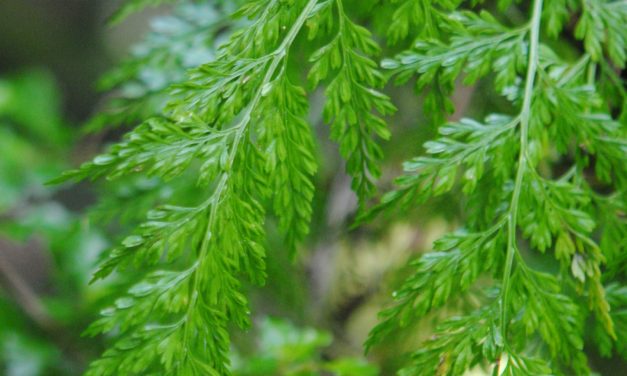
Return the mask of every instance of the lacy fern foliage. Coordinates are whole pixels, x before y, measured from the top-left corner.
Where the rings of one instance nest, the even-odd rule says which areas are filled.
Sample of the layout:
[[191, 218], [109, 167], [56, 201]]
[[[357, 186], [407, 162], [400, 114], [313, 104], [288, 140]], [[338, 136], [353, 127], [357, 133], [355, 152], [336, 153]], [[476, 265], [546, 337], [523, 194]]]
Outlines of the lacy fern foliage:
[[[394, 295], [396, 303], [385, 309], [365, 345], [368, 350], [460, 298], [472, 296], [473, 309], [440, 322], [431, 338], [412, 354], [400, 375], [459, 375], [478, 365], [499, 375], [584, 374], [591, 372], [584, 350], [586, 322], [593, 322], [593, 340], [605, 356], [615, 351], [626, 357], [627, 322], [625, 193], [627, 189], [627, 98], [623, 79], [627, 38], [627, 2], [592, 0], [521, 1], [399, 0], [370, 1], [373, 14], [360, 19], [351, 11], [360, 4], [346, 0], [251, 0], [230, 2], [183, 2], [165, 24], [160, 23], [129, 59], [102, 80], [102, 87], [122, 92], [91, 125], [139, 122], [122, 140], [59, 180], [110, 179], [141, 175], [185, 183], [174, 186], [173, 202], [153, 208], [139, 227], [106, 255], [94, 277], [99, 280], [116, 271], [133, 270], [141, 276], [86, 332], [91, 335], [112, 332], [117, 341], [89, 368], [88, 375], [147, 374], [188, 375], [229, 375], [230, 325], [245, 329], [251, 326], [246, 284], [263, 285], [266, 278], [266, 218], [273, 215], [292, 255], [309, 232], [318, 163], [315, 137], [309, 119], [311, 94], [321, 86], [324, 97], [322, 115], [345, 163], [361, 208], [360, 222], [411, 209], [436, 197], [462, 196], [460, 228], [434, 242], [433, 251], [410, 263], [410, 275]], [[414, 88], [423, 98], [426, 126], [437, 130], [437, 137], [424, 144], [425, 153], [407, 161], [393, 189], [372, 206], [383, 155], [380, 142], [392, 137], [384, 118], [397, 110], [383, 90], [389, 76], [397, 86], [415, 80]], [[456, 109], [452, 96], [460, 84], [477, 85], [502, 101], [473, 119], [447, 120]], [[386, 19], [388, 44], [398, 49], [415, 39], [403, 52], [378, 61], [383, 48], [370, 25], [379, 9]], [[170, 2], [162, 0], [131, 0], [113, 18], [115, 22], [141, 7]], [[185, 185], [197, 185], [207, 196], [200, 202], [181, 204]], [[569, 37], [581, 48], [563, 49], [559, 44]], [[232, 4], [240, 6], [229, 19]]]
[[[116, 330], [120, 339], [91, 365], [88, 375], [141, 374], [152, 370], [160, 374], [189, 375], [229, 375], [229, 323], [245, 328], [250, 326], [248, 302], [242, 290], [242, 278], [261, 286], [265, 279], [265, 204], [270, 201], [288, 245], [294, 249], [309, 231], [314, 191], [313, 177], [317, 169], [313, 135], [308, 119], [307, 91], [290, 74], [296, 40], [307, 24], [310, 39], [329, 38], [327, 45], [311, 55], [310, 85], [315, 88], [329, 76], [325, 114], [354, 182], [353, 187], [362, 200], [373, 195], [382, 153], [374, 137], [389, 138], [384, 120], [370, 112], [373, 108], [383, 115], [395, 110], [387, 97], [374, 89], [385, 82], [374, 61], [369, 58], [379, 51], [367, 30], [353, 22], [343, 10], [342, 1], [248, 1], [234, 15], [247, 20], [217, 50], [215, 59], [189, 69], [185, 77], [178, 74], [186, 65], [175, 59], [165, 69], [160, 60], [169, 64], [172, 49], [165, 43], [147, 43], [148, 48], [109, 77], [108, 86], [124, 85], [126, 80], [139, 78], [150, 63], [169, 74], [164, 82], [169, 87], [135, 98], [126, 98], [119, 108], [128, 115], [129, 101], [137, 109], [147, 109], [151, 116], [103, 154], [64, 175], [62, 179], [115, 178], [137, 174], [159, 177], [165, 181], [178, 178], [189, 169], [197, 171], [197, 184], [208, 191], [207, 199], [194, 206], [164, 205], [149, 212], [147, 220], [110, 253], [95, 274], [96, 280], [124, 268], [157, 267], [131, 288], [87, 330], [90, 335]], [[148, 95], [162, 95], [166, 89], [168, 101], [162, 105], [147, 105]], [[206, 33], [217, 32], [217, 20], [196, 23]], [[194, 26], [179, 34], [182, 47], [198, 31]], [[133, 1], [119, 12], [119, 18], [135, 7], [157, 2]], [[212, 33], [198, 42], [211, 52]]]
[[[444, 321], [400, 373], [409, 375], [460, 374], [475, 366], [491, 364], [495, 374], [521, 375], [536, 374], [586, 374], [590, 372], [584, 351], [584, 322], [591, 314], [597, 322], [604, 352], [625, 338], [612, 313], [625, 307], [614, 298], [609, 299], [617, 254], [625, 254], [624, 238], [611, 244], [602, 240], [606, 234], [625, 231], [624, 205], [627, 146], [625, 137], [627, 128], [621, 113], [624, 109], [623, 83], [615, 72], [626, 64], [624, 30], [619, 30], [627, 5], [619, 1], [550, 1], [533, 0], [527, 25], [507, 27], [486, 12], [450, 11], [444, 15], [436, 6], [429, 9], [443, 19], [447, 32], [433, 40], [420, 32], [412, 48], [383, 63], [401, 84], [417, 74], [417, 89], [426, 93], [425, 112], [445, 116], [453, 110], [449, 97], [460, 78], [467, 84], [489, 74], [495, 90], [511, 102], [511, 115], [491, 114], [484, 123], [468, 119], [442, 125], [434, 118], [440, 137], [423, 145], [427, 155], [405, 162], [405, 174], [396, 179], [397, 189], [386, 194], [364, 219], [395, 208], [406, 210], [431, 198], [460, 189], [469, 202], [468, 218], [463, 228], [435, 242], [434, 250], [413, 263], [413, 273], [395, 294], [396, 304], [382, 312], [382, 320], [372, 332], [366, 346], [373, 346], [401, 328], [407, 327], [460, 294], [467, 294], [480, 275], [488, 274], [495, 284], [480, 294], [483, 305], [472, 313]], [[552, 40], [562, 34], [566, 18], [573, 13], [581, 13], [573, 35], [584, 42], [585, 51], [573, 62], [561, 57]], [[550, 270], [539, 270], [533, 267], [534, 252], [553, 254], [557, 264]], [[623, 97], [609, 96], [600, 89], [609, 78]], [[556, 166], [571, 164], [565, 175], [558, 176]], [[611, 194], [596, 193], [600, 186]], [[615, 208], [599, 210], [606, 203]]]

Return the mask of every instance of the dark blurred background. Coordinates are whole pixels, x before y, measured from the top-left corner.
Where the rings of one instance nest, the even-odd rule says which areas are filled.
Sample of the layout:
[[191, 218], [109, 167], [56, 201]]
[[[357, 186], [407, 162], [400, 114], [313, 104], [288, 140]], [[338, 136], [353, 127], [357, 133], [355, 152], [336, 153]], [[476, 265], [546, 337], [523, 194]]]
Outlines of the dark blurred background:
[[75, 124], [79, 124], [91, 114], [99, 97], [94, 88], [94, 84], [103, 72], [128, 51], [128, 47], [139, 40], [146, 31], [149, 19], [164, 10], [149, 9], [145, 12], [132, 16], [130, 20], [114, 28], [105, 26], [107, 17], [114, 11], [120, 2], [111, 0], [1, 0], [0, 5], [0, 71], [3, 76], [20, 73], [28, 69], [42, 69], [52, 74], [63, 99], [62, 109], [66, 119]]
[[90, 114], [97, 99], [97, 94], [91, 89], [96, 79], [112, 62], [112, 48], [106, 44], [107, 32], [103, 26], [103, 22], [106, 12], [110, 12], [111, 1], [59, 0], [3, 0], [0, 4], [0, 71], [3, 75], [20, 73], [27, 69], [42, 69], [53, 75], [63, 98], [63, 113], [70, 121], [78, 123]]

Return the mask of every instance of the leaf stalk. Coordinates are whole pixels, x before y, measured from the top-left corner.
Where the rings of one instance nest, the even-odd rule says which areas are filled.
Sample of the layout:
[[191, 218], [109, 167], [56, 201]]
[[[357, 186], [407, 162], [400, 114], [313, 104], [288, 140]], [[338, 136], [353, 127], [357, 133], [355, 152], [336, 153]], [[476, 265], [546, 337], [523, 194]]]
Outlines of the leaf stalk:
[[[527, 167], [528, 137], [535, 76], [538, 70], [539, 54], [540, 31], [543, 0], [536, 0], [534, 3], [530, 29], [530, 48], [528, 60], [528, 66], [525, 83], [524, 96], [520, 116], [520, 147], [517, 172], [516, 171], [515, 183], [509, 210], [507, 248], [506, 261], [503, 273], [501, 295], [501, 305], [500, 310], [501, 322], [500, 329], [502, 337], [506, 340], [507, 322], [508, 324], [507, 309], [510, 300], [511, 280], [514, 258], [518, 251], [516, 244], [516, 236], [518, 207], [525, 174]], [[518, 260], [523, 260], [519, 256]]]

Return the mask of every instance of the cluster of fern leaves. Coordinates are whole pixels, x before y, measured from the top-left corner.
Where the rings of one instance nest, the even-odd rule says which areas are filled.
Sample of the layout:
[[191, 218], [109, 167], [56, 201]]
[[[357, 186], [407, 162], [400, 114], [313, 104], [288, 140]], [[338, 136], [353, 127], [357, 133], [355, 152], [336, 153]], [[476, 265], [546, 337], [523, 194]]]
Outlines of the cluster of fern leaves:
[[[102, 279], [118, 268], [164, 264], [130, 289], [87, 330], [92, 334], [118, 329], [120, 338], [90, 369], [89, 374], [135, 374], [158, 369], [171, 375], [228, 375], [230, 343], [228, 329], [230, 322], [244, 329], [250, 326], [247, 298], [242, 293], [242, 277], [258, 285], [265, 283], [265, 204], [270, 202], [289, 247], [293, 248], [308, 233], [314, 187], [312, 180], [317, 167], [311, 126], [307, 123], [308, 105], [306, 90], [289, 73], [296, 39], [307, 26], [309, 42], [322, 44], [311, 56], [310, 90], [325, 82], [327, 101], [324, 112], [353, 180], [354, 188], [363, 199], [372, 196], [381, 152], [375, 138], [389, 136], [384, 121], [372, 111], [387, 114], [395, 110], [388, 98], [375, 89], [385, 82], [374, 61], [369, 58], [379, 50], [366, 29], [354, 23], [344, 11], [342, 1], [248, 1], [234, 15], [249, 20], [215, 51], [216, 58], [190, 68], [181, 80], [180, 67], [187, 64], [179, 59], [185, 50], [171, 56], [174, 41], [167, 40], [142, 53], [105, 81], [111, 86], [124, 85], [130, 78], [139, 81], [135, 86], [140, 95], [122, 97], [100, 122], [118, 118], [132, 109], [146, 108], [156, 112], [105, 153], [64, 176], [65, 180], [105, 176], [110, 179], [140, 173], [168, 180], [177, 178], [190, 168], [197, 172], [196, 184], [207, 189], [207, 199], [193, 206], [164, 205], [149, 212], [147, 221], [110, 253], [95, 275]], [[177, 35], [182, 46], [191, 45], [199, 27], [209, 34], [219, 20], [210, 18], [199, 21]], [[155, 93], [141, 80], [146, 64], [156, 64], [158, 73], [165, 76]], [[147, 104], [164, 93], [166, 100], [159, 106]], [[207, 47], [208, 36], [199, 45]]]
[[[489, 74], [495, 91], [502, 94], [511, 104], [509, 112], [487, 114], [484, 120], [464, 119], [438, 126], [439, 137], [423, 145], [427, 154], [404, 163], [405, 174], [396, 179], [397, 190], [387, 193], [372, 213], [398, 208], [407, 209], [439, 195], [460, 189], [467, 203], [464, 226], [435, 242], [434, 250], [413, 263], [414, 272], [395, 294], [396, 304], [382, 312], [382, 322], [372, 331], [367, 348], [399, 329], [410, 325], [456, 296], [470, 290], [481, 275], [491, 276], [494, 282], [482, 292], [483, 305], [472, 313], [441, 322], [432, 338], [413, 354], [410, 364], [400, 372], [405, 375], [460, 374], [478, 364], [492, 364], [495, 375], [590, 374], [583, 350], [584, 325], [593, 315], [595, 336], [602, 353], [610, 355], [613, 345], [625, 357], [625, 287], [617, 284], [625, 279], [625, 194], [627, 187], [627, 99], [618, 72], [625, 66], [627, 3], [591, 0], [575, 1], [532, 1], [530, 5], [528, 22], [514, 27], [506, 25], [487, 12], [454, 11], [459, 1], [440, 1], [427, 8], [422, 1], [401, 1], [402, 15], [389, 31], [393, 37], [405, 35], [414, 25], [425, 25], [412, 48], [382, 62], [384, 67], [391, 70], [399, 84], [417, 75], [417, 89], [426, 92], [425, 109], [437, 122], [453, 109], [449, 98], [458, 80], [470, 85]], [[584, 52], [575, 58], [563, 59], [553, 47], [571, 15], [578, 15], [573, 37], [583, 40]], [[551, 253], [557, 262], [548, 270], [533, 267], [533, 253]], [[510, 1], [499, 1], [499, 6], [505, 10]]]
[[[323, 112], [362, 207], [361, 221], [417, 206], [433, 197], [460, 191], [466, 199], [463, 227], [435, 242], [434, 250], [412, 263], [412, 273], [395, 295], [396, 303], [382, 312], [382, 319], [366, 343], [367, 349], [462, 294], [476, 292], [472, 285], [482, 276], [493, 277], [480, 291], [481, 306], [469, 314], [445, 320], [400, 373], [406, 375], [460, 374], [477, 365], [492, 366], [495, 374], [516, 375], [590, 372], [583, 348], [585, 322], [594, 322], [594, 338], [604, 355], [615, 350], [627, 357], [627, 287], [619, 283], [626, 278], [627, 97], [620, 74], [625, 65], [627, 2], [598, 0], [533, 0], [525, 11], [529, 22], [513, 22], [505, 14], [463, 10], [482, 8], [482, 1], [436, 0], [389, 0], [372, 3], [386, 11], [389, 44], [415, 39], [410, 49], [377, 64], [380, 47], [367, 28], [358, 24], [349, 10], [356, 2], [337, 0], [253, 0], [217, 3], [189, 2], [177, 8], [172, 27], [154, 31], [128, 61], [104, 79], [103, 86], [123, 93], [91, 125], [141, 121], [123, 140], [61, 179], [118, 178], [140, 174], [168, 181], [183, 179], [207, 192], [205, 201], [183, 206], [175, 202], [153, 208], [144, 223], [109, 252], [95, 276], [98, 280], [119, 269], [151, 270], [89, 328], [90, 334], [114, 331], [118, 339], [89, 370], [90, 375], [126, 374], [229, 375], [229, 326], [250, 327], [248, 302], [242, 287], [245, 280], [262, 286], [265, 279], [265, 218], [274, 214], [288, 246], [293, 251], [309, 232], [317, 162], [314, 137], [308, 119], [308, 95], [322, 85], [326, 99]], [[380, 89], [391, 75], [399, 86], [416, 77], [416, 90], [424, 96], [424, 110], [440, 137], [423, 145], [427, 154], [405, 162], [405, 173], [396, 179], [396, 187], [370, 209], [382, 156], [379, 141], [391, 137], [384, 118], [396, 109]], [[499, 113], [489, 113], [481, 120], [444, 121], [455, 108], [450, 97], [459, 81], [472, 85], [482, 78], [510, 103]], [[556, 41], [565, 34], [583, 43], [580, 56], [560, 56]], [[164, 2], [160, 0], [132, 0], [116, 14], [116, 20], [141, 7]], [[534, 268], [533, 255], [538, 252], [554, 255], [555, 263], [549, 270]], [[241, 5], [231, 18], [225, 17], [233, 4]], [[507, 9], [512, 1], [499, 0], [499, 9]]]

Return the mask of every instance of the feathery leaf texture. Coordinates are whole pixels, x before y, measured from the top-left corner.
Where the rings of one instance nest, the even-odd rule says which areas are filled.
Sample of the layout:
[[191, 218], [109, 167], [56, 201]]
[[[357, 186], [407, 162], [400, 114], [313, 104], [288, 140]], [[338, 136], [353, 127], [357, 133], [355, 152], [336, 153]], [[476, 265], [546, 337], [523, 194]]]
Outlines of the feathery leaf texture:
[[[379, 50], [367, 31], [351, 21], [342, 9], [342, 2], [310, 0], [247, 1], [235, 14], [239, 27], [216, 51], [212, 43], [224, 20], [199, 5], [183, 4], [179, 11], [185, 26], [150, 35], [142, 50], [104, 81], [109, 88], [128, 85], [129, 80], [139, 80], [147, 69], [165, 77], [153, 91], [147, 90], [130, 103], [147, 109], [132, 116], [149, 117], [105, 153], [62, 176], [58, 181], [103, 178], [112, 179], [139, 174], [167, 181], [178, 178], [189, 169], [197, 171], [197, 184], [210, 192], [205, 201], [192, 206], [162, 205], [150, 211], [145, 222], [108, 254], [93, 278], [102, 279], [117, 270], [149, 268], [147, 273], [85, 332], [90, 335], [114, 331], [118, 340], [89, 368], [87, 375], [139, 374], [206, 375], [229, 375], [230, 322], [243, 329], [250, 326], [248, 302], [242, 290], [243, 279], [261, 286], [265, 280], [265, 205], [270, 201], [292, 253], [309, 231], [317, 165], [313, 133], [307, 121], [308, 109], [307, 92], [288, 74], [293, 46], [306, 25], [313, 30], [317, 14], [332, 6], [338, 11], [325, 20], [338, 33], [328, 47], [314, 54], [312, 72], [317, 71], [314, 86], [332, 71], [335, 76], [327, 86], [328, 103], [325, 112], [342, 155], [348, 159], [347, 168], [354, 179], [354, 189], [362, 200], [373, 194], [381, 151], [373, 137], [388, 138], [385, 121], [370, 112], [373, 108], [383, 115], [394, 111], [388, 98], [372, 88], [382, 86], [385, 80], [370, 57]], [[184, 48], [196, 46], [203, 53], [198, 58], [209, 62], [183, 61]], [[117, 19], [134, 9], [155, 2], [131, 1], [118, 14]], [[197, 6], [213, 16], [201, 21], [189, 12]], [[162, 104], [148, 103], [154, 94]]]
[[327, 0], [319, 4], [316, 17], [310, 23], [312, 30], [309, 36], [313, 40], [324, 27], [318, 26], [330, 23], [335, 11], [338, 17], [337, 26], [331, 41], [313, 53], [310, 59], [313, 64], [308, 76], [314, 88], [321, 81], [331, 76], [331, 80], [325, 91], [327, 99], [324, 109], [324, 117], [331, 125], [331, 138], [339, 144], [341, 155], [347, 160], [346, 169], [353, 179], [352, 187], [362, 201], [375, 193], [374, 180], [381, 176], [379, 162], [382, 157], [382, 150], [375, 140], [375, 136], [385, 140], [391, 136], [383, 119], [375, 114], [373, 110], [382, 115], [391, 114], [396, 110], [387, 96], [376, 90], [385, 83], [384, 77], [377, 69], [376, 64], [370, 57], [379, 53], [379, 47], [372, 38], [369, 31], [351, 21], [345, 12], [341, 0]]
[[452, 36], [447, 43], [434, 39], [417, 39], [412, 48], [399, 54], [396, 58], [383, 59], [382, 67], [392, 70], [396, 77], [395, 82], [401, 84], [408, 80], [415, 74], [419, 74], [416, 86], [417, 90], [429, 89], [425, 97], [424, 106], [425, 113], [432, 117], [434, 122], [441, 122], [445, 115], [453, 112], [454, 106], [449, 97], [453, 92], [457, 78], [464, 73], [464, 83], [471, 84], [492, 72], [496, 74], [496, 86], [500, 90], [513, 84], [518, 74], [524, 67], [527, 54], [527, 46], [523, 42], [525, 29], [509, 29], [502, 25], [491, 15], [484, 11], [478, 15], [470, 12], [458, 12], [449, 17]]
[[[615, 348], [621, 353], [625, 352], [620, 339], [627, 335], [624, 328], [622, 287], [610, 279], [625, 270], [624, 218], [627, 122], [615, 115], [624, 111], [624, 83], [615, 71], [625, 65], [624, 1], [545, 1], [535, 0], [530, 9], [530, 22], [520, 27], [508, 27], [486, 12], [432, 10], [445, 18], [445, 36], [416, 30], [417, 39], [410, 49], [382, 62], [401, 85], [417, 74], [417, 90], [425, 92], [424, 111], [438, 128], [439, 138], [423, 144], [427, 154], [404, 163], [404, 174], [395, 180], [396, 189], [385, 194], [377, 205], [361, 216], [360, 221], [373, 219], [377, 214], [409, 209], [434, 197], [461, 190], [469, 204], [467, 226], [434, 242], [434, 252], [428, 253], [412, 263], [412, 273], [394, 294], [395, 304], [381, 312], [381, 321], [373, 330], [366, 344], [367, 350], [468, 290], [481, 275], [490, 275], [496, 284], [486, 290], [482, 305], [470, 314], [452, 318], [442, 323], [410, 360], [400, 375], [458, 375], [477, 365], [491, 364], [495, 374], [517, 375], [565, 373], [586, 374], [590, 372], [583, 348], [584, 338], [583, 322], [590, 313], [595, 317], [595, 340], [606, 356]], [[447, 123], [442, 120], [455, 109], [449, 98], [461, 76], [465, 84], [472, 84], [491, 73], [494, 90], [508, 99], [517, 115], [491, 115], [483, 122], [467, 119]], [[585, 49], [576, 61], [568, 61], [541, 40], [541, 29], [552, 39], [560, 36], [571, 13], [582, 12], [574, 30], [575, 37], [584, 41]], [[553, 275], [533, 268], [531, 251], [551, 252], [558, 264]], [[409, 20], [400, 20], [392, 41], [407, 35]], [[572, 166], [564, 175], [555, 177], [552, 167], [567, 160]], [[423, 4], [428, 2], [406, 1], [403, 6]], [[596, 193], [600, 184], [609, 194]], [[500, 2], [502, 9], [512, 2]]]
[[387, 33], [388, 40], [390, 44], [395, 44], [409, 36], [410, 30], [416, 34], [411, 36], [431, 38], [440, 35], [447, 25], [449, 20], [445, 16], [446, 12], [456, 9], [460, 4], [461, 0], [388, 0], [394, 8], [392, 17]]
[[[397, 109], [381, 90], [390, 75], [398, 86], [417, 76], [415, 87], [423, 96], [425, 118], [437, 129], [437, 138], [424, 144], [426, 154], [407, 161], [393, 189], [369, 210], [362, 210], [359, 221], [408, 210], [438, 196], [462, 196], [464, 226], [434, 242], [434, 251], [411, 263], [412, 273], [394, 295], [396, 303], [385, 310], [366, 343], [367, 350], [481, 285], [475, 309], [443, 321], [399, 373], [403, 375], [458, 375], [475, 366], [489, 366], [499, 375], [589, 374], [584, 348], [584, 321], [593, 316], [593, 338], [603, 355], [627, 354], [621, 339], [627, 337], [625, 286], [619, 283], [626, 274], [627, 98], [621, 69], [625, 68], [627, 40], [627, 2], [604, 0], [530, 1], [529, 21], [519, 25], [519, 18], [460, 8], [484, 9], [483, 0], [390, 0], [381, 4], [392, 12], [387, 35], [390, 46], [415, 38], [410, 48], [377, 64], [381, 50], [375, 36], [351, 17], [349, 0], [244, 0], [209, 4], [182, 0], [170, 18], [162, 18], [131, 58], [104, 78], [102, 87], [120, 91], [108, 108], [91, 122], [92, 129], [113, 123], [140, 122], [120, 142], [57, 181], [148, 175], [165, 182], [189, 179], [190, 171], [197, 186], [208, 194], [202, 203], [174, 199], [149, 211], [146, 220], [109, 252], [94, 276], [95, 280], [126, 269], [144, 270], [124, 296], [118, 298], [86, 332], [89, 336], [112, 331], [117, 341], [88, 369], [88, 375], [137, 374], [196, 375], [229, 375], [230, 326], [250, 327], [249, 309], [243, 286], [247, 281], [260, 286], [265, 282], [265, 220], [270, 208], [292, 254], [309, 233], [317, 167], [315, 135], [308, 122], [308, 92], [324, 87], [324, 118], [344, 160], [362, 209], [375, 194], [383, 151], [378, 142], [391, 136], [383, 118]], [[476, 119], [446, 120], [455, 109], [451, 97], [458, 84], [474, 85], [480, 82], [505, 101]], [[112, 19], [117, 22], [134, 11], [171, 0], [129, 0]], [[566, 54], [558, 45], [567, 33], [582, 44], [579, 52]], [[497, 9], [501, 11], [521, 1], [499, 0]], [[231, 18], [225, 16], [230, 4], [241, 5]], [[536, 259], [551, 260], [547, 269], [537, 268]], [[311, 65], [294, 69], [303, 55]], [[174, 184], [174, 197], [185, 192]]]

